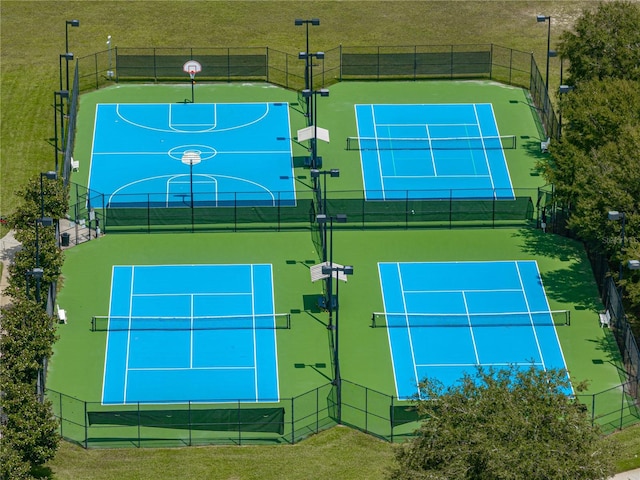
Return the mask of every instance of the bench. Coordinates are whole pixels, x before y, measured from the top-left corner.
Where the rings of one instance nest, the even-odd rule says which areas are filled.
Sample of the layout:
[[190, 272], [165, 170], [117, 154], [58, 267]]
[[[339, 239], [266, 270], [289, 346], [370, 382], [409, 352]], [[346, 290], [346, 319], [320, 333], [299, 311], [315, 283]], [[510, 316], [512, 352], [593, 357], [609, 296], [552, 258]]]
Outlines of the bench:
[[56, 305], [57, 312], [57, 316], [60, 324], [66, 324], [67, 322], [67, 317], [66, 312], [64, 309], [60, 309], [59, 305]]
[[607, 308], [604, 312], [599, 313], [599, 317], [600, 325], [603, 329], [606, 325], [606, 327], [610, 327], [611, 321], [611, 316], [610, 312]]
[[78, 172], [79, 170], [79, 164], [80, 162], [73, 159], [73, 156], [71, 159], [71, 163], [72, 171], [74, 172]]
[[551, 138], [549, 137], [545, 140], [547, 141], [542, 141], [540, 145], [541, 151], [541, 153], [548, 153], [551, 140]]

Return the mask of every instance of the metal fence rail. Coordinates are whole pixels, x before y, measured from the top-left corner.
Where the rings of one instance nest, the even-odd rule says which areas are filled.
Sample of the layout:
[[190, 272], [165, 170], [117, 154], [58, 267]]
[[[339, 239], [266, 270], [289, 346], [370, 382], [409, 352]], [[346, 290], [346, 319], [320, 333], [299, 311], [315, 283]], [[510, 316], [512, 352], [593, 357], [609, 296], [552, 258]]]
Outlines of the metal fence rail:
[[[292, 398], [281, 399], [279, 403], [257, 405], [240, 401], [224, 403], [190, 403], [154, 405], [138, 403], [123, 405], [103, 405], [99, 402], [89, 402], [49, 389], [46, 394], [58, 423], [60, 436], [85, 448], [116, 447], [162, 447], [208, 445], [279, 444], [294, 444], [309, 436], [336, 425], [337, 412], [336, 387], [329, 383]], [[420, 421], [414, 404], [342, 378], [341, 423], [389, 442], [400, 442], [414, 435]], [[629, 394], [630, 385], [626, 383], [598, 393], [577, 395], [578, 401], [583, 404], [592, 423], [599, 425], [606, 434], [640, 421], [640, 410]]]

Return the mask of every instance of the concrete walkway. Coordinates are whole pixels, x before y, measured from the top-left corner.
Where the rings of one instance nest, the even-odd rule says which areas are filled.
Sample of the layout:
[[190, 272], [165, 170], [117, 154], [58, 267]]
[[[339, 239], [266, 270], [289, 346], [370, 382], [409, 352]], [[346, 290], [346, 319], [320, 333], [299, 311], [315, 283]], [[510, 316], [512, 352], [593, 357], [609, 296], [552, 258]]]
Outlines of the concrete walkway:
[[614, 476], [612, 480], [640, 480], [640, 469], [637, 469], [626, 472], [620, 473]]
[[9, 266], [13, 261], [16, 252], [20, 250], [21, 245], [14, 237], [14, 233], [12, 230], [0, 240], [0, 260], [2, 263], [2, 274], [0, 277], [0, 308], [9, 304], [9, 297], [5, 294], [5, 290], [8, 285]]

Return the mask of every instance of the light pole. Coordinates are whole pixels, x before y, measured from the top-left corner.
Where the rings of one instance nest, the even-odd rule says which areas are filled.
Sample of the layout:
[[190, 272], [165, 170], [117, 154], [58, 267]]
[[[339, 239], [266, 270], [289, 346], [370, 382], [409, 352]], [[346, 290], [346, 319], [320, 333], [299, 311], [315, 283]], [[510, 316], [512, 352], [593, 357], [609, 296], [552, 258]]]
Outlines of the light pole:
[[114, 73], [112, 67], [112, 44], [111, 39], [112, 39], [111, 35], [108, 35], [106, 45], [107, 45], [108, 53], [108, 64], [107, 77], [108, 79], [112, 79], [114, 75]]
[[[315, 169], [311, 169], [311, 178], [317, 179], [321, 174], [323, 177], [323, 189], [324, 193], [320, 192], [323, 196], [321, 206], [321, 213], [327, 215], [327, 197], [326, 180], [327, 176], [334, 178], [340, 177], [340, 173], [339, 169], [321, 170]], [[323, 225], [323, 262], [327, 262], [327, 244], [326, 225], [326, 221]]]
[[57, 180], [58, 176], [56, 171], [49, 171], [40, 173], [40, 193], [41, 213], [41, 217], [44, 218], [44, 197], [43, 182], [43, 178], [46, 178], [50, 180]]
[[[339, 356], [339, 282], [338, 280], [336, 285], [335, 306], [335, 330], [334, 355], [334, 379], [332, 383], [336, 388], [337, 418], [337, 423], [341, 425], [341, 378]], [[353, 266], [339, 266], [331, 264], [329, 265], [324, 265], [322, 269], [322, 274], [328, 274], [331, 279], [335, 271], [338, 275], [343, 272], [346, 280], [346, 275], [351, 275], [355, 272]], [[329, 302], [333, 302], [331, 298]]]
[[187, 150], [183, 153], [182, 160], [181, 158], [182, 163], [188, 165], [190, 170], [190, 197], [191, 219], [192, 232], [194, 228], [194, 202], [193, 179], [193, 166], [199, 164], [201, 161], [201, 156], [199, 151], [193, 150]]
[[[317, 18], [310, 19], [295, 19], [294, 24], [298, 26], [306, 25], [306, 46], [305, 53], [309, 53], [309, 25], [316, 26], [320, 25], [320, 20]], [[310, 81], [309, 62], [309, 57], [298, 57], [305, 60], [305, 89], [311, 89]], [[309, 99], [307, 99], [307, 113], [310, 114], [309, 106]]]
[[[311, 160], [310, 164], [312, 169], [315, 169], [319, 167], [317, 159], [317, 105], [316, 100], [317, 99], [313, 98], [311, 103], [312, 107], [313, 116], [311, 116], [314, 133], [311, 139]], [[315, 91], [311, 89], [306, 89], [302, 91], [302, 93], [304, 98], [310, 98], [319, 95], [323, 97], [329, 97], [329, 89], [322, 89]]]
[[551, 56], [550, 44], [551, 20], [551, 16], [537, 15], [536, 19], [538, 23], [548, 22], [547, 48], [546, 69], [546, 76], [545, 87], [548, 93], [549, 87], [549, 60]]
[[619, 280], [622, 280], [623, 276], [623, 268], [622, 255], [625, 244], [625, 228], [626, 216], [624, 212], [612, 211], [608, 211], [608, 221], [621, 221], [621, 232], [620, 236], [621, 240], [620, 255]]
[[[316, 217], [316, 221], [321, 225], [323, 225], [324, 232], [326, 233], [326, 224], [329, 223], [330, 231], [330, 242], [329, 265], [333, 267], [333, 223], [334, 219], [338, 223], [347, 223], [347, 214], [337, 214], [334, 216], [329, 216], [325, 214], [318, 214]], [[329, 314], [329, 319], [327, 327], [329, 329], [333, 329], [333, 308], [334, 302], [332, 294], [333, 275], [328, 275], [326, 284], [327, 296], [327, 307]]]
[[[30, 272], [43, 271], [40, 267], [40, 256], [39, 233], [39, 226], [40, 224], [44, 227], [53, 225], [53, 219], [50, 217], [44, 217], [44, 216], [36, 220], [35, 224], [36, 230], [36, 236], [35, 241], [36, 245], [35, 264], [36, 262], [35, 268]], [[41, 300], [40, 291], [40, 282], [42, 275], [33, 274], [34, 278], [36, 278], [36, 299], [39, 304]]]
[[[572, 91], [575, 87], [567, 85], [561, 84], [559, 88], [559, 92], [560, 96], [561, 96]], [[558, 125], [559, 131], [559, 136], [563, 135], [562, 134], [562, 113], [563, 107], [562, 102], [561, 102], [559, 110], [559, 121]], [[562, 77], [562, 72], [561, 74], [561, 79]]]
[[[55, 171], [58, 172], [59, 154], [64, 151], [65, 146], [64, 143], [64, 118], [63, 103], [65, 98], [68, 98], [68, 91], [64, 90], [54, 91], [54, 137], [55, 159]], [[58, 113], [60, 117], [61, 133], [60, 146], [58, 143]], [[60, 97], [60, 102], [58, 105], [58, 97]]]
[[68, 88], [69, 83], [68, 74], [68, 62], [69, 60], [73, 60], [74, 56], [73, 53], [67, 52], [59, 55], [60, 59], [59, 64], [59, 89], [63, 91], [63, 82], [62, 77], [63, 79], [62, 70], [62, 59], [64, 58], [67, 62], [67, 79], [66, 77], [67, 89], [65, 90], [69, 91], [69, 86]]
[[[65, 29], [65, 52], [69, 52], [68, 39], [68, 28], [70, 24], [73, 27], [79, 27], [80, 23], [78, 19], [72, 20], [66, 20]], [[68, 65], [69, 60], [74, 60], [72, 55], [71, 58], [67, 58], [66, 67], [66, 89], [69, 90], [69, 63]], [[60, 88], [62, 91], [62, 86]]]

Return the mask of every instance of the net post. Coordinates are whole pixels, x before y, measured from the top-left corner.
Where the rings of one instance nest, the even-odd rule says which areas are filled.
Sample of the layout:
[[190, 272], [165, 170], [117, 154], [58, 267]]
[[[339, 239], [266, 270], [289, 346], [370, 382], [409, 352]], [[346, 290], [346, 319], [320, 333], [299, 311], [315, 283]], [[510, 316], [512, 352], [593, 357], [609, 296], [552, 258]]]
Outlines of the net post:
[[91, 323], [91, 331], [94, 332], [96, 331], [96, 317], [94, 316], [92, 316]]
[[570, 326], [571, 324], [571, 311], [569, 310], [567, 310], [567, 325]]

